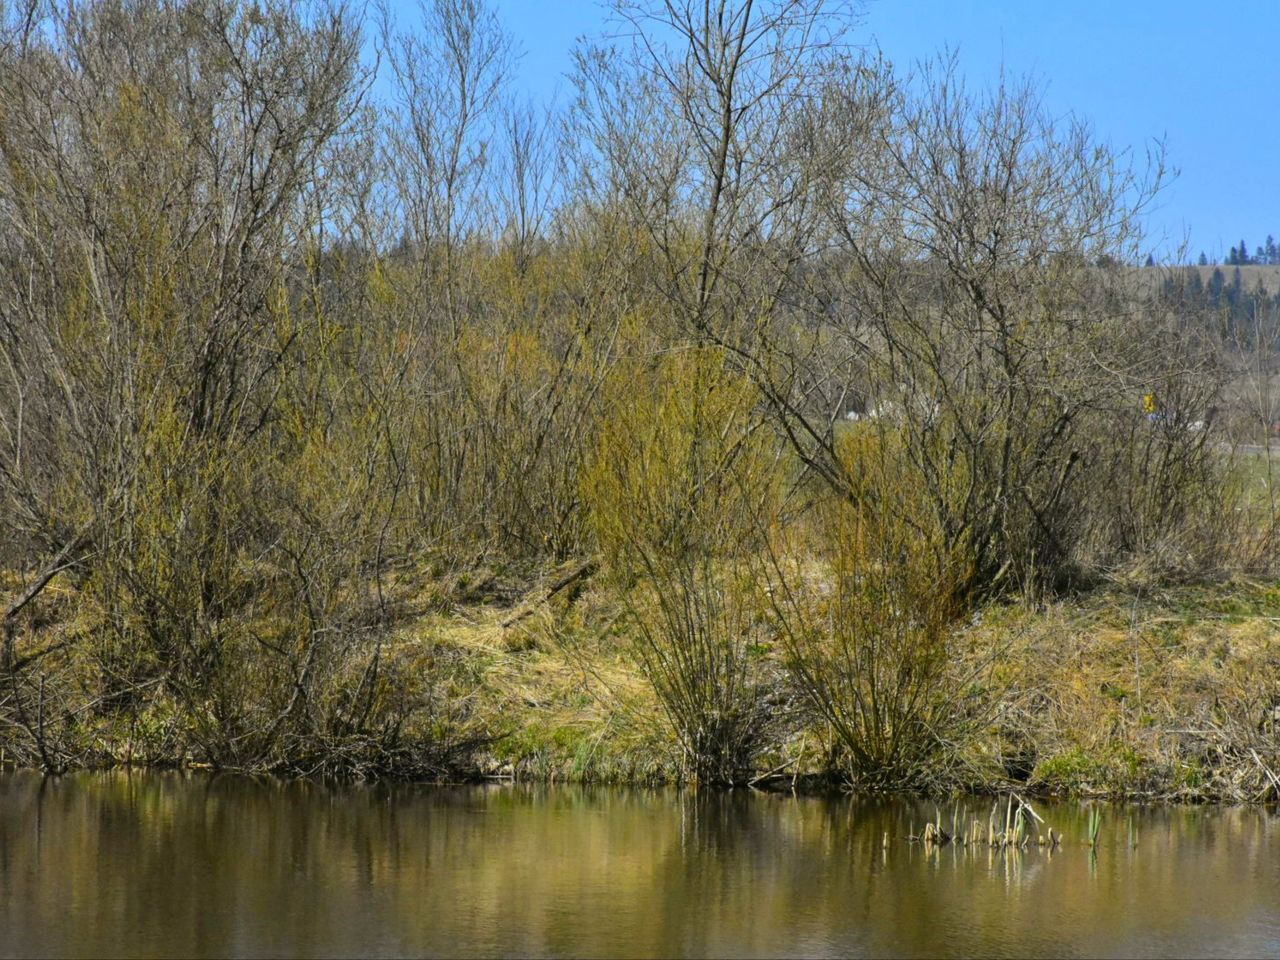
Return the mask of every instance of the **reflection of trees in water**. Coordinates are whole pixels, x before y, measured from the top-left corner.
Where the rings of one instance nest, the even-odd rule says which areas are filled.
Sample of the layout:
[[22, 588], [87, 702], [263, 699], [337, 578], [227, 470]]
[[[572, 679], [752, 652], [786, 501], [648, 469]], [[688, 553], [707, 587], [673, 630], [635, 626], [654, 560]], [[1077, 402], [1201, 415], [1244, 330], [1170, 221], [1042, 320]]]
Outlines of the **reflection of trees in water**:
[[[1105, 808], [1096, 865], [1082, 844], [1085, 805], [1037, 806], [1068, 841], [1059, 852], [909, 844], [901, 838], [936, 814], [932, 803], [707, 792], [334, 786], [231, 777], [113, 773], [50, 778], [26, 774], [0, 777], [0, 922], [7, 948], [18, 953], [95, 953], [107, 944], [135, 953], [324, 952], [589, 954], [1147, 952], [1230, 952], [1252, 920], [1274, 918], [1280, 880], [1275, 868], [1277, 812], [1246, 808]], [[968, 812], [984, 821], [991, 807], [970, 800]]]

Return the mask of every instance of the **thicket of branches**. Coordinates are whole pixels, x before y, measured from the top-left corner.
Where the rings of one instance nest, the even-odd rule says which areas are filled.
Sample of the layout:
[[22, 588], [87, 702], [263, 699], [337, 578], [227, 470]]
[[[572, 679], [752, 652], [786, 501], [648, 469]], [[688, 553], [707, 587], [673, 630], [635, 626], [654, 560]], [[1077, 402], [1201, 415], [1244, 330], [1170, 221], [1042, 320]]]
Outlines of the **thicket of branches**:
[[[424, 0], [413, 24], [319, 0], [36, 0], [5, 8], [0, 45], [0, 517], [4, 563], [19, 575], [5, 614], [0, 738], [11, 754], [48, 765], [127, 759], [352, 771], [445, 772], [481, 739], [440, 653], [391, 642], [413, 568], [546, 563], [599, 554], [632, 620], [636, 654], [698, 779], [741, 780], [787, 724], [792, 692], [836, 734], [851, 777], [907, 782], [944, 735], [948, 642], [955, 622], [978, 601], [1059, 590], [1140, 561], [1186, 571], [1232, 563], [1228, 472], [1215, 433], [1229, 365], [1213, 323], [1134, 281], [1139, 217], [1163, 178], [1159, 156], [1140, 167], [1095, 139], [1085, 124], [1048, 115], [1031, 85], [969, 91], [948, 59], [906, 73], [849, 45], [850, 10], [822, 0], [619, 0], [617, 40], [577, 50], [572, 101], [554, 112], [521, 100], [510, 84], [514, 43], [482, 0]], [[68, 629], [43, 646], [34, 616], [49, 583], [70, 583]], [[1270, 539], [1254, 530], [1249, 563], [1270, 562]]]

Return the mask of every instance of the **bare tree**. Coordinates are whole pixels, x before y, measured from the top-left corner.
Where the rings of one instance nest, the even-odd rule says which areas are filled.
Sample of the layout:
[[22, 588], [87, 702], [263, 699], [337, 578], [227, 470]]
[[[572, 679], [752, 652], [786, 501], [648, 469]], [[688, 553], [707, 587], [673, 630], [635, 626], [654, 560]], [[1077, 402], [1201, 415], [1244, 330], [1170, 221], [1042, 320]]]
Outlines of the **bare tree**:
[[488, 174], [499, 129], [502, 87], [511, 62], [512, 46], [494, 13], [482, 0], [420, 0], [418, 29], [408, 32], [398, 31], [388, 7], [381, 8], [381, 44], [394, 89], [388, 129], [388, 165], [405, 227], [418, 252], [423, 268], [438, 273], [438, 291], [445, 300], [449, 326], [456, 337], [461, 320], [456, 277], [459, 251], [482, 228], [490, 200]]

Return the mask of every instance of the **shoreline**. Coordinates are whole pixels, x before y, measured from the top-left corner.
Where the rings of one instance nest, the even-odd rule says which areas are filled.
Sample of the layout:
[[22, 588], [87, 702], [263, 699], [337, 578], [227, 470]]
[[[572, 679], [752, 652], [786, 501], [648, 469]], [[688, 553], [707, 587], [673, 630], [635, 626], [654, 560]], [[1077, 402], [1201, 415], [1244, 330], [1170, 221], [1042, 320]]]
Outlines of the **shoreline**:
[[[841, 778], [819, 721], [794, 705], [786, 733], [734, 787], [815, 794], [996, 795], [1015, 790], [1029, 797], [1192, 803], [1265, 803], [1280, 799], [1275, 779], [1280, 651], [1280, 585], [1233, 579], [1222, 583], [1151, 587], [1113, 586], [1036, 608], [1020, 603], [987, 605], [957, 634], [953, 667], [958, 675], [997, 649], [983, 680], [967, 692], [976, 717], [935, 781], [900, 790], [860, 787]], [[357, 737], [308, 742], [304, 751], [236, 765], [199, 755], [196, 725], [159, 696], [126, 714], [107, 712], [62, 732], [61, 769], [195, 769], [374, 782], [499, 782], [625, 786], [688, 786], [671, 731], [628, 647], [607, 591], [588, 588], [579, 596], [547, 596], [537, 580], [520, 594], [539, 598], [526, 609], [495, 574], [441, 602], [410, 604], [379, 650], [386, 671], [402, 689], [434, 670], [432, 691], [452, 712], [437, 707], [430, 726], [408, 729], [393, 753], [361, 752]], [[44, 620], [17, 645], [18, 657], [66, 675], [87, 669], [76, 661], [86, 626], [58, 622], [56, 594]], [[0, 738], [6, 769], [43, 765], [30, 733], [11, 726]], [[447, 731], [428, 758], [414, 756], [430, 730]]]
[[0, 776], [31, 775], [57, 778], [91, 775], [121, 774], [126, 776], [175, 774], [267, 780], [283, 784], [313, 784], [336, 787], [416, 787], [445, 789], [480, 788], [553, 789], [630, 792], [669, 791], [678, 793], [728, 795], [736, 793], [802, 799], [923, 802], [946, 803], [970, 800], [1003, 801], [1011, 796], [1042, 803], [1100, 802], [1119, 806], [1172, 807], [1272, 808], [1280, 804], [1276, 799], [1254, 800], [1234, 799], [1204, 795], [1179, 795], [1045, 792], [1021, 783], [941, 793], [901, 788], [879, 790], [865, 789], [833, 781], [817, 773], [800, 778], [795, 789], [782, 784], [762, 785], [699, 784], [694, 781], [619, 781], [579, 780], [551, 777], [524, 778], [483, 774], [453, 779], [413, 779], [385, 776], [362, 779], [332, 775], [311, 775], [281, 770], [242, 768], [216, 768], [202, 763], [137, 765], [123, 764], [73, 767], [50, 773], [38, 767], [0, 762]]

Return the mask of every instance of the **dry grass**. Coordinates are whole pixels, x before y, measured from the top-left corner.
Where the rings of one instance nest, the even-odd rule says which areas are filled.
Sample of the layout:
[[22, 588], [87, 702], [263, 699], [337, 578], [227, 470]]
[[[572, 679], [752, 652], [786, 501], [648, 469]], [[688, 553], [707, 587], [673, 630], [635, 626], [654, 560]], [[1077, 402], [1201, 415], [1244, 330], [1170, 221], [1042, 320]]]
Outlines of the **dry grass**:
[[[996, 721], [969, 742], [957, 745], [969, 788], [987, 790], [1024, 782], [1031, 792], [1194, 799], [1258, 800], [1277, 796], [1266, 770], [1280, 770], [1280, 591], [1274, 583], [1238, 580], [1217, 584], [1164, 589], [1128, 583], [1037, 609], [1018, 604], [988, 606], [959, 636], [955, 669], [969, 678], [979, 660], [993, 662], [968, 697]], [[408, 624], [400, 642], [440, 644], [466, 653], [475, 677], [473, 696], [478, 719], [504, 738], [480, 761], [485, 775], [524, 778], [622, 781], [672, 779], [678, 775], [678, 758], [651, 691], [628, 651], [616, 602], [605, 589], [590, 588], [575, 602], [555, 599], [513, 627], [503, 628], [510, 608], [476, 605]], [[821, 776], [825, 733], [817, 725], [767, 759], [768, 767], [785, 764], [788, 776]]]
[[[1029, 793], [1258, 801], [1280, 797], [1280, 716], [1280, 585], [1270, 582], [1235, 580], [1213, 585], [1162, 587], [1132, 581], [1035, 609], [1022, 603], [989, 605], [957, 636], [953, 668], [971, 684], [966, 699], [975, 714], [995, 718], [956, 748], [960, 783], [975, 790], [999, 790], [1016, 784]], [[619, 602], [606, 585], [588, 582], [577, 596], [559, 595], [538, 603], [540, 581], [485, 592], [490, 602], [459, 601], [458, 585], [425, 578], [385, 646], [387, 659], [438, 673], [437, 683], [466, 721], [468, 732], [490, 742], [473, 757], [473, 775], [499, 778], [647, 783], [680, 777], [679, 748], [634, 657]], [[54, 659], [74, 656], [76, 639], [86, 626], [60, 616], [75, 608], [66, 585], [40, 599], [17, 647], [19, 657], [70, 641]], [[819, 720], [761, 758], [761, 772], [783, 780], [823, 778], [831, 739]], [[181, 758], [139, 753], [136, 732], [99, 725], [93, 755], [104, 761], [181, 762]], [[511, 595], [533, 599], [525, 609]], [[526, 614], [509, 627], [514, 609]]]
[[1280, 591], [1272, 584], [1238, 581], [1210, 587], [1186, 587], [1171, 591], [1115, 588], [1080, 601], [1057, 603], [1041, 611], [1007, 610], [974, 631], [978, 646], [1014, 638], [999, 667], [993, 695], [1001, 699], [1000, 721], [991, 732], [989, 748], [1008, 775], [1028, 776], [1032, 786], [1042, 791], [1200, 799], [1260, 800], [1274, 793], [1264, 768], [1275, 769], [1280, 747], [1273, 710], [1280, 700]]
[[543, 581], [557, 580], [556, 569], [526, 588], [518, 602], [452, 604], [447, 612], [435, 611], [402, 625], [393, 644], [454, 652], [463, 666], [452, 682], [454, 693], [470, 703], [476, 723], [497, 740], [475, 760], [477, 774], [495, 778], [606, 781], [650, 781], [675, 779], [678, 767], [673, 745], [658, 719], [659, 711], [651, 689], [628, 654], [629, 645], [616, 632], [622, 611], [607, 591], [588, 587], [581, 597], [558, 595], [544, 601]]

